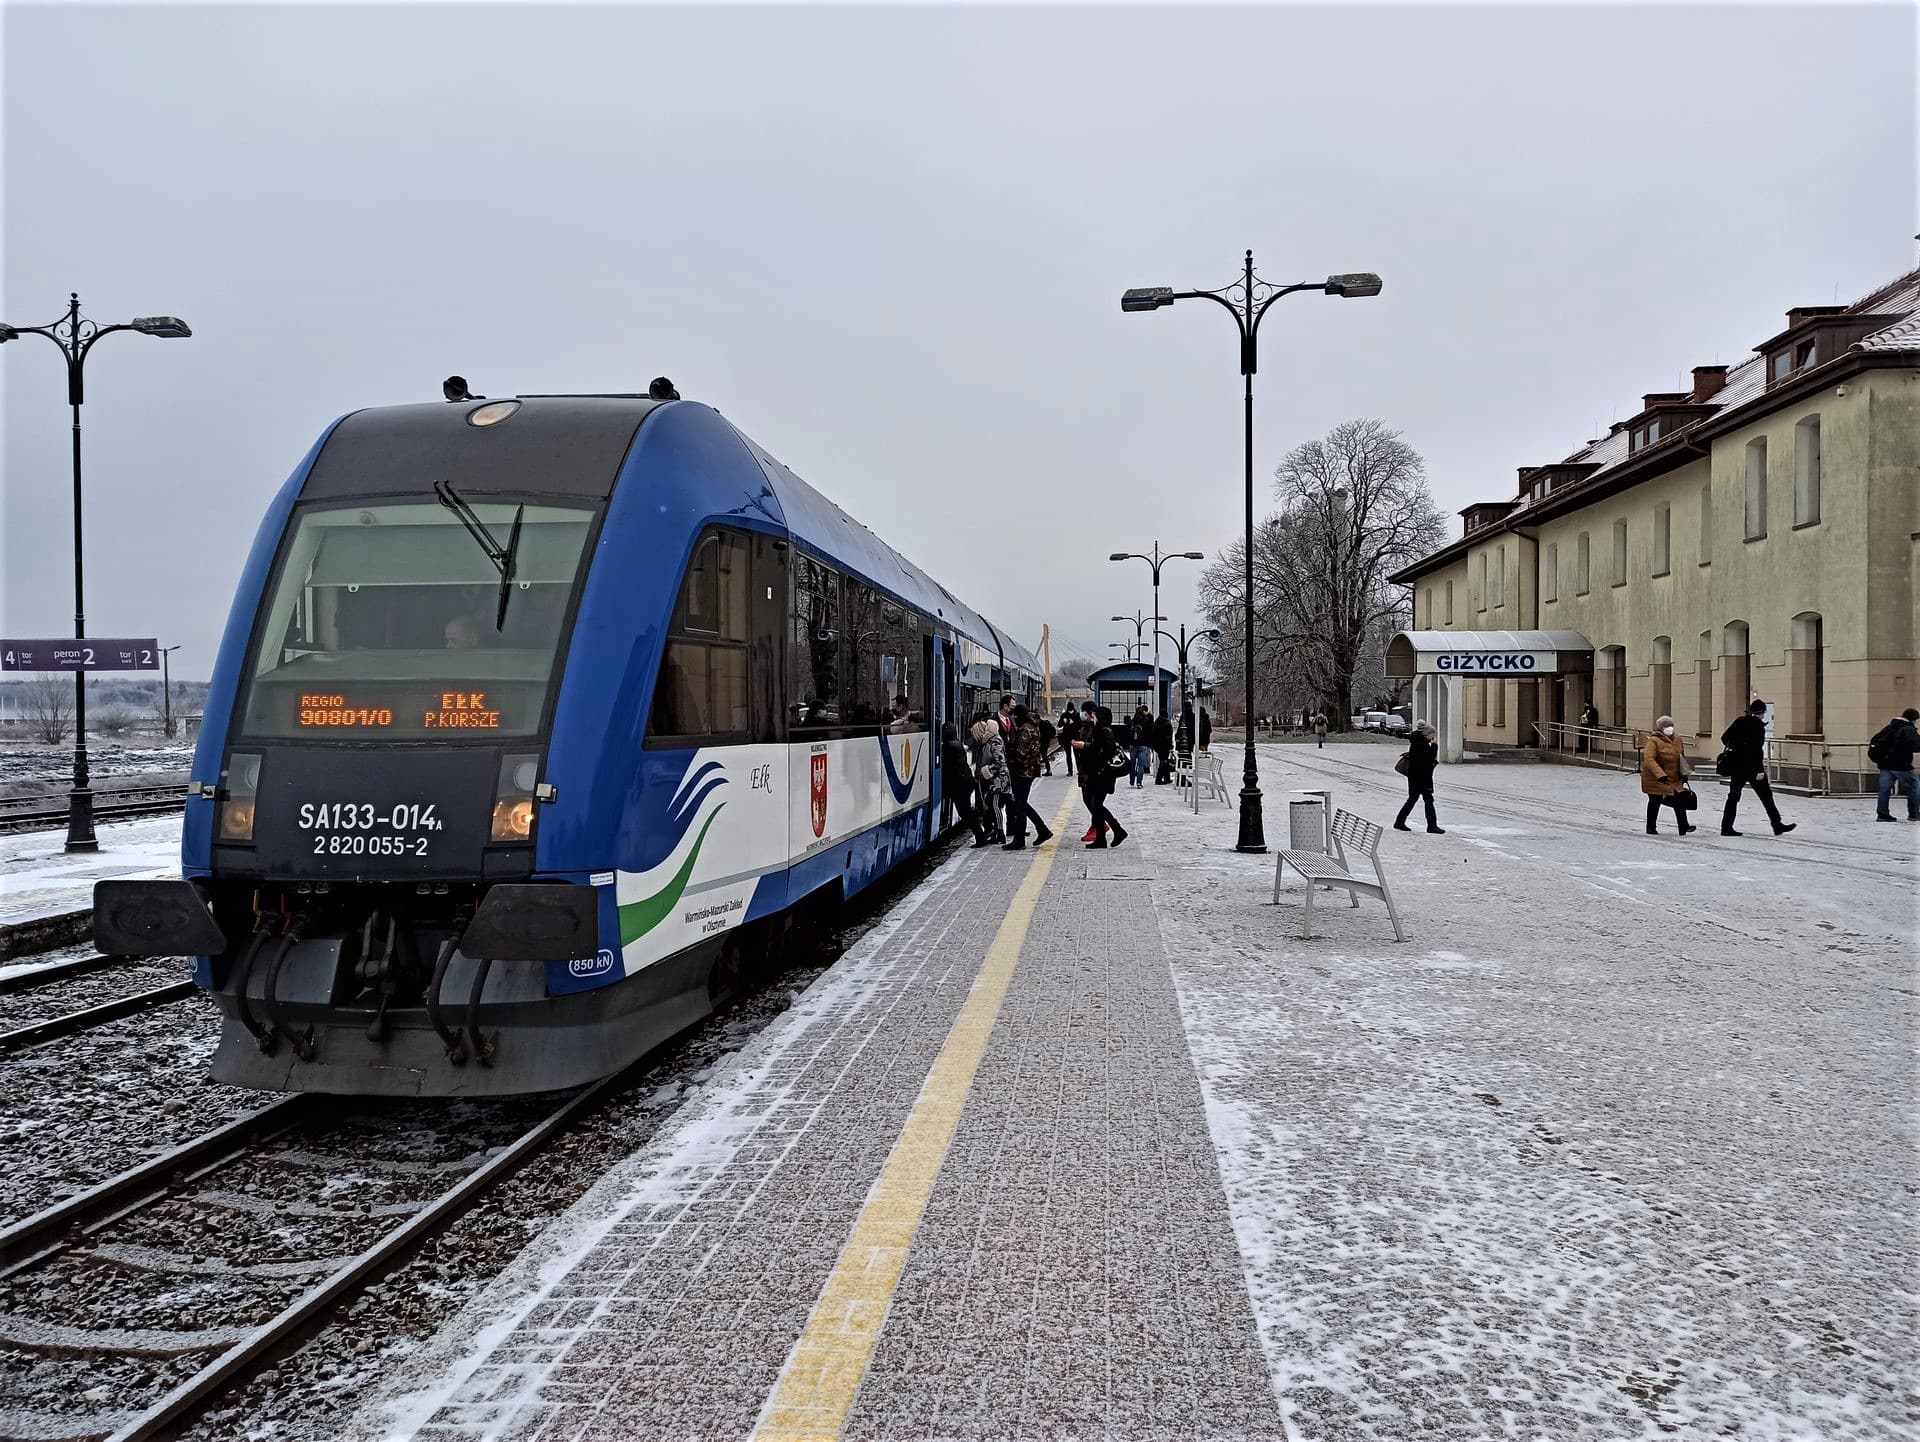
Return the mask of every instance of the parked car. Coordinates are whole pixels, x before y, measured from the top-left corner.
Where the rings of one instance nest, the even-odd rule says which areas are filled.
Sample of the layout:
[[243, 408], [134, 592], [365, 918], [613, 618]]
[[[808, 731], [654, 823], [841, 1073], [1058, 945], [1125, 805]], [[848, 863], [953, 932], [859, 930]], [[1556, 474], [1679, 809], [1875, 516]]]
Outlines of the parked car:
[[1385, 733], [1406, 734], [1410, 729], [1410, 724], [1407, 719], [1395, 713], [1388, 713], [1380, 729]]
[[1361, 722], [1361, 729], [1376, 731], [1382, 731], [1386, 729], [1386, 723], [1389, 717], [1389, 713], [1378, 711], [1369, 711], [1364, 713]]

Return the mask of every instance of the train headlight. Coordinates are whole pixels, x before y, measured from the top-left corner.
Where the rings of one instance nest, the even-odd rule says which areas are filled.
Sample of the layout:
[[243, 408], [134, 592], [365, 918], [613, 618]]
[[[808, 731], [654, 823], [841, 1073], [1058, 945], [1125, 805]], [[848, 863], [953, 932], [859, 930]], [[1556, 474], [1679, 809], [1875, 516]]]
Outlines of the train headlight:
[[230, 756], [221, 789], [222, 798], [219, 825], [219, 840], [251, 843], [254, 833], [257, 791], [261, 761], [260, 755], [236, 753]]
[[539, 763], [538, 754], [511, 754], [502, 758], [496, 784], [496, 792], [492, 812], [490, 837], [495, 842], [525, 842], [531, 839]]

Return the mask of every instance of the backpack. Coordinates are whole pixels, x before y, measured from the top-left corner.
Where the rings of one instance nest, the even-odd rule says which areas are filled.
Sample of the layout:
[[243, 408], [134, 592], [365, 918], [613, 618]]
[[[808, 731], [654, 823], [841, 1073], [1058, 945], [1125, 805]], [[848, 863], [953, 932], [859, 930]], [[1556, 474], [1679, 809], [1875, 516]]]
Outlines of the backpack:
[[1891, 759], [1886, 744], [1894, 727], [1894, 723], [1890, 723], [1878, 732], [1869, 740], [1866, 753], [1868, 760], [1878, 767], [1886, 767]]
[[1045, 720], [1040, 720], [1038, 724], [1042, 739], [1043, 747], [1051, 748], [1056, 738], [1057, 732], [1053, 724]]

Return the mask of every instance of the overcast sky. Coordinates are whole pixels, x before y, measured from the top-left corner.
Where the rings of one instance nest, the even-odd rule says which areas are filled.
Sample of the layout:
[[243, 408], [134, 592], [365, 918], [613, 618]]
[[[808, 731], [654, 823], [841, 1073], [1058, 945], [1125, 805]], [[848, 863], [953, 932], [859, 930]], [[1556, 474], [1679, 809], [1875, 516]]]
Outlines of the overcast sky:
[[[1123, 317], [1117, 295], [1128, 285], [1220, 286], [1246, 249], [1278, 283], [1367, 268], [1386, 278], [1378, 300], [1294, 296], [1269, 317], [1256, 398], [1260, 486], [1286, 448], [1357, 414], [1385, 419], [1422, 453], [1444, 510], [1513, 492], [1515, 467], [1558, 459], [1700, 363], [1739, 361], [1795, 304], [1847, 302], [1915, 264], [1915, 12], [1911, 7], [1313, 8], [100, 8], [5, 8], [3, 319], [40, 324], [76, 289], [99, 321], [175, 312], [196, 330], [189, 342], [110, 336], [88, 364], [89, 629], [180, 641], [179, 674], [205, 676], [258, 513], [324, 425], [354, 407], [434, 399], [452, 371], [486, 394], [640, 389], [659, 372], [713, 406], [964, 598], [1032, 644], [1050, 620], [1063, 655], [1106, 652], [1113, 614], [1148, 604], [1146, 566], [1109, 564], [1110, 550], [1218, 548], [1240, 530], [1240, 385], [1228, 317], [1207, 305]], [[4, 417], [0, 632], [61, 635], [71, 624], [69, 429], [57, 353], [31, 337], [0, 352]], [[1176, 562], [1163, 611], [1191, 622], [1193, 564]]]

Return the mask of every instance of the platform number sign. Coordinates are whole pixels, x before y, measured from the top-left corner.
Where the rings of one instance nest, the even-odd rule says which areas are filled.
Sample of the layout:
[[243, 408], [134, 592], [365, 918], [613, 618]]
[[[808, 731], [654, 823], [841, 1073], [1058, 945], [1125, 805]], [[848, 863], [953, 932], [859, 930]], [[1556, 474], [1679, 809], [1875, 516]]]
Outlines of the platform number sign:
[[83, 639], [0, 639], [0, 671], [13, 672], [88, 671], [144, 671], [161, 669], [160, 655], [155, 638], [90, 637]]

